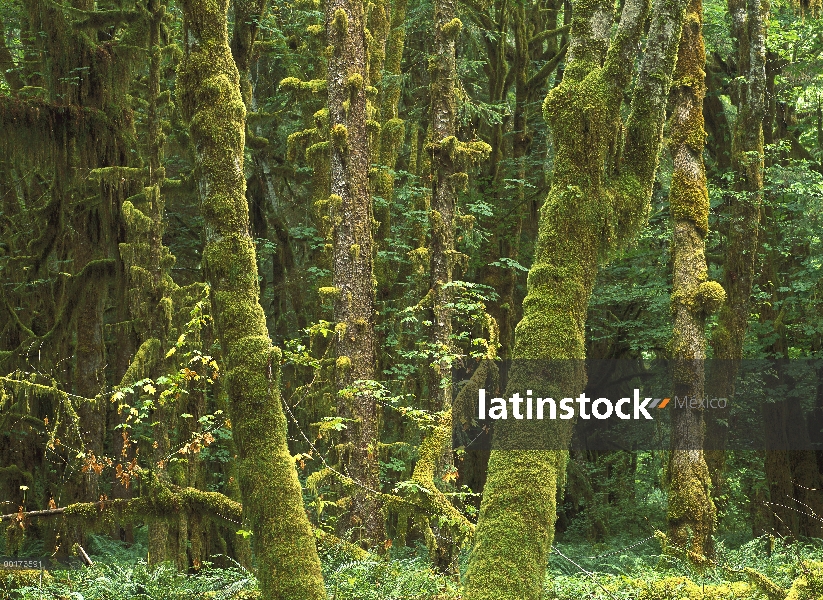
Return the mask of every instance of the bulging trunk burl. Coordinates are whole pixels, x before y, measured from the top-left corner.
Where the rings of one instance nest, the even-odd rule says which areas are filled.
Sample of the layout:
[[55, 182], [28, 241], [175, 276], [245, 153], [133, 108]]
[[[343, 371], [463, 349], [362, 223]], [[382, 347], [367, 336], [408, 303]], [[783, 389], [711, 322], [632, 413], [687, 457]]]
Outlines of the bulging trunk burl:
[[326, 598], [314, 538], [303, 505], [300, 483], [286, 441], [286, 424], [279, 393], [279, 349], [272, 346], [260, 302], [255, 247], [250, 235], [244, 172], [245, 108], [240, 91], [239, 74], [229, 48], [227, 28], [227, 0], [208, 2], [189, 0], [183, 2], [185, 53], [178, 72], [178, 92], [184, 116], [189, 122], [195, 152], [197, 181], [207, 233], [202, 265], [211, 289], [214, 320], [222, 348], [230, 414], [239, 462], [239, 478], [245, 519], [250, 523], [259, 566], [258, 573], [263, 598], [304, 600]]
[[[705, 239], [708, 229], [709, 200], [702, 154], [706, 137], [703, 114], [703, 100], [705, 96], [705, 50], [702, 34], [702, 0], [691, 0], [683, 27], [673, 85], [673, 113], [671, 119], [671, 151], [674, 164], [669, 198], [673, 232], [673, 277], [672, 308], [674, 321], [671, 348], [673, 364], [674, 395], [678, 397], [704, 398], [704, 362], [706, 350], [705, 323], [706, 315], [718, 309], [725, 299], [725, 293], [719, 284], [708, 280], [705, 253]], [[700, 556], [713, 554], [711, 537], [715, 523], [715, 510], [710, 493], [710, 478], [703, 451], [704, 425], [702, 408], [686, 407], [673, 408], [672, 421], [671, 456], [669, 466], [668, 538], [671, 542]]]
[[367, 125], [367, 95], [369, 81], [366, 60], [366, 41], [363, 3], [350, 0], [330, 0], [326, 5], [328, 48], [328, 108], [331, 144], [331, 193], [328, 204], [332, 227], [335, 342], [337, 359], [336, 380], [338, 395], [338, 415], [348, 420], [343, 436], [345, 450], [342, 463], [345, 471], [356, 483], [348, 521], [341, 521], [340, 527], [351, 529], [354, 536], [366, 545], [382, 543], [385, 537], [383, 516], [378, 497], [374, 492], [379, 491], [378, 432], [378, 412], [375, 398], [355, 382], [374, 379], [375, 372], [373, 242], [373, 211], [368, 185], [370, 153]]
[[[585, 319], [598, 264], [634, 238], [645, 223], [662, 140], [662, 127], [686, 4], [685, 0], [655, 0], [646, 47], [632, 97], [630, 114], [624, 126], [620, 113], [624, 92], [631, 81], [639, 42], [649, 8], [646, 0], [626, 0], [619, 25], [611, 41], [613, 3], [597, 0], [584, 0], [574, 5], [568, 62], [561, 84], [550, 91], [544, 103], [544, 115], [554, 137], [555, 155], [552, 189], [540, 212], [534, 262], [530, 270], [522, 319], [516, 328], [512, 355], [516, 362], [510, 375], [509, 391], [535, 389], [547, 395], [563, 389], [565, 395], [582, 392], [586, 377], [581, 361], [585, 356]], [[533, 449], [492, 449], [478, 524], [465, 582], [466, 600], [536, 600], [540, 598], [556, 515], [556, 487], [565, 474], [566, 446], [571, 435], [571, 421], [564, 421], [551, 431], [534, 432]], [[524, 362], [551, 361], [551, 374], [532, 376]]]

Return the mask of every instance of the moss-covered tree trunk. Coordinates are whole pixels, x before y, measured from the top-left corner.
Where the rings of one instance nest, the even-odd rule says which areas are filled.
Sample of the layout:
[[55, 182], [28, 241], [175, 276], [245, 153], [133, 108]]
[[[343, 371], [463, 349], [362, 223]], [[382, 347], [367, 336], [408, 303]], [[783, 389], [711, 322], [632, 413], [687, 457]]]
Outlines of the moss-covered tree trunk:
[[[490, 147], [482, 142], [460, 142], [456, 136], [456, 42], [463, 25], [456, 15], [456, 0], [435, 0], [434, 5], [434, 36], [433, 54], [430, 60], [431, 128], [432, 185], [429, 214], [430, 231], [429, 264], [429, 297], [432, 309], [431, 342], [436, 354], [432, 363], [433, 371], [430, 384], [430, 409], [442, 412], [438, 426], [429, 432], [420, 449], [420, 457], [415, 467], [412, 479], [428, 490], [427, 495], [438, 495], [432, 502], [441, 514], [448, 509], [448, 500], [434, 489], [437, 472], [452, 465], [453, 382], [452, 377], [453, 343], [452, 310], [453, 296], [451, 284], [458, 253], [455, 249], [456, 206], [458, 189], [465, 187], [468, 177], [465, 170], [471, 162], [488, 155]], [[446, 570], [453, 564], [455, 546], [445, 533], [434, 534], [428, 521], [425, 525], [431, 560], [439, 569]]]
[[[669, 199], [672, 223], [673, 284], [672, 301], [673, 321], [672, 354], [674, 395], [678, 397], [704, 398], [704, 362], [706, 349], [705, 318], [722, 304], [725, 295], [719, 283], [708, 281], [705, 253], [705, 237], [708, 231], [709, 201], [702, 153], [705, 143], [703, 104], [705, 93], [705, 49], [702, 34], [702, 0], [691, 0], [683, 27], [673, 85], [673, 113], [671, 119], [671, 151], [674, 163]], [[668, 537], [670, 541], [699, 555], [713, 555], [712, 536], [715, 523], [715, 510], [710, 493], [710, 478], [703, 451], [704, 424], [702, 408], [686, 407], [674, 407], [672, 414], [671, 455], [669, 465]]]
[[434, 410], [450, 410], [452, 398], [451, 366], [450, 361], [452, 328], [450, 304], [452, 300], [451, 288], [447, 284], [451, 283], [456, 251], [454, 246], [456, 190], [458, 170], [450, 153], [456, 142], [455, 134], [456, 100], [455, 94], [456, 74], [455, 40], [463, 25], [456, 17], [456, 0], [435, 0], [434, 5], [434, 23], [435, 31], [433, 53], [430, 64], [431, 82], [430, 91], [431, 97], [432, 163], [433, 177], [429, 216], [431, 231], [430, 260], [430, 290], [433, 310], [432, 339], [435, 349], [442, 357], [435, 365], [435, 379], [431, 390]]
[[[724, 369], [717, 369], [710, 382], [712, 396], [730, 398], [734, 396], [734, 382], [743, 353], [743, 345], [748, 327], [755, 262], [757, 254], [764, 165], [763, 121], [766, 111], [766, 56], [765, 43], [768, 2], [764, 0], [728, 0], [728, 11], [731, 16], [731, 35], [737, 46], [737, 74], [732, 87], [732, 99], [738, 108], [732, 134], [731, 168], [734, 174], [734, 193], [727, 195], [723, 202], [727, 217], [722, 285], [727, 294], [727, 301], [718, 313], [718, 322], [710, 341], [715, 359], [723, 360]], [[727, 414], [717, 413], [707, 424], [707, 435], [712, 441], [713, 450], [705, 454], [715, 486], [719, 489], [725, 464], [724, 446], [727, 435]]]
[[363, 4], [354, 0], [330, 0], [326, 5], [327, 34], [330, 47], [328, 62], [328, 103], [331, 144], [331, 193], [329, 201], [333, 243], [333, 286], [335, 290], [334, 317], [336, 324], [335, 344], [337, 357], [336, 376], [339, 415], [348, 420], [343, 438], [346, 449], [343, 458], [344, 470], [355, 482], [349, 521], [341, 521], [341, 527], [352, 529], [354, 535], [368, 545], [382, 542], [384, 538], [384, 521], [378, 498], [373, 492], [379, 490], [378, 435], [378, 413], [375, 398], [356, 381], [374, 380], [375, 358], [374, 335], [373, 214], [368, 184], [370, 152], [367, 128], [367, 95], [368, 79], [364, 14]]
[[[562, 397], [583, 391], [585, 380], [583, 365], [586, 310], [599, 262], [635, 236], [645, 221], [660, 149], [665, 111], [686, 2], [682, 0], [655, 0], [645, 53], [634, 90], [622, 158], [614, 152], [621, 127], [620, 110], [624, 90], [630, 82], [641, 31], [648, 12], [647, 1], [626, 1], [614, 39], [611, 43], [612, 3], [588, 0], [575, 5], [567, 67], [561, 84], [548, 93], [543, 113], [552, 131], [556, 150], [553, 185], [541, 212], [534, 262], [528, 276], [528, 292], [523, 304], [523, 318], [516, 327], [512, 369], [507, 392], [533, 389], [551, 397], [562, 390]], [[476, 534], [465, 582], [466, 599], [540, 599], [556, 513], [556, 488], [565, 471], [566, 447], [572, 430], [568, 420], [551, 428], [503, 430], [495, 432], [497, 448], [492, 450]], [[507, 443], [518, 449], [504, 449]]]
[[286, 422], [279, 393], [279, 350], [272, 346], [260, 302], [255, 247], [250, 235], [244, 173], [245, 107], [241, 96], [239, 74], [229, 48], [227, 26], [227, 0], [208, 2], [189, 0], [183, 2], [185, 53], [178, 72], [178, 92], [194, 145], [197, 180], [206, 230], [203, 266], [210, 285], [214, 319], [222, 351], [234, 442], [237, 450], [239, 479], [245, 516], [251, 526], [258, 563], [258, 576], [264, 599], [322, 599], [326, 597], [315, 542], [303, 505], [300, 483], [286, 441]]

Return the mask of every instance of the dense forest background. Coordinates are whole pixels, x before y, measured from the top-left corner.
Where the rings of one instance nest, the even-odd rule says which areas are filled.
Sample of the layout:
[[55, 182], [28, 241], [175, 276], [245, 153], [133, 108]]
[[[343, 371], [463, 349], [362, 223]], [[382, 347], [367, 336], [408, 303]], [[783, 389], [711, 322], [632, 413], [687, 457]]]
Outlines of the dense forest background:
[[[741, 359], [820, 359], [823, 343], [823, 31], [819, 3], [754, 0], [460, 0], [0, 0], [0, 550], [7, 556], [45, 556], [87, 563], [75, 571], [0, 571], [0, 593], [13, 598], [497, 598], [823, 598], [823, 382], [810, 399], [772, 402], [763, 411], [767, 447], [749, 451], [702, 446], [704, 436], [726, 440], [733, 412], [706, 419], [701, 409], [671, 411], [669, 448], [643, 448], [614, 438], [607, 449], [586, 444], [587, 430], [556, 422], [546, 449], [474, 450], [470, 442], [490, 432], [475, 419], [478, 389], [586, 389], [580, 358], [619, 360], [641, 371], [654, 358], [681, 365], [671, 394], [733, 396]], [[559, 360], [566, 366], [535, 376], [517, 359]], [[702, 360], [721, 359], [731, 368], [707, 380]], [[787, 430], [802, 431], [802, 447], [781, 448]]]

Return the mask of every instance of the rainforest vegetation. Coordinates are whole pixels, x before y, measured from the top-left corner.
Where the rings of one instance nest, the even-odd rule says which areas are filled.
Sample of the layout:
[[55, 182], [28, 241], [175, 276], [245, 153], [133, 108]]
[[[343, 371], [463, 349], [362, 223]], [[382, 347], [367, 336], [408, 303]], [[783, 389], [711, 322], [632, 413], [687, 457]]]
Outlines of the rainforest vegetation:
[[[823, 271], [823, 23], [820, 0], [177, 0], [0, 0], [0, 597], [9, 599], [518, 600], [599, 598], [648, 600], [713, 599], [811, 600], [823, 598], [823, 361]], [[592, 429], [586, 417], [520, 424], [482, 420], [477, 398], [528, 392], [558, 398], [587, 393], [599, 380], [594, 364], [622, 364], [646, 382], [660, 359], [672, 375], [656, 402], [655, 442]], [[770, 397], [752, 413], [736, 402], [755, 388]], [[802, 363], [812, 380], [780, 374]], [[742, 430], [763, 442], [740, 446]]]

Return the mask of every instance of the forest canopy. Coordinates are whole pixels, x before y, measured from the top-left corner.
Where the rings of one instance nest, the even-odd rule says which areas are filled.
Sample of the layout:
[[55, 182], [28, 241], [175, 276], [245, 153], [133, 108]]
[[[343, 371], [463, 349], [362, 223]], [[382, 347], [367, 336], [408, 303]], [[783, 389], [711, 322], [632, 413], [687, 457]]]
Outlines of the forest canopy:
[[818, 0], [0, 0], [0, 598], [453, 599], [479, 600], [740, 598], [794, 600], [823, 598], [823, 22]]

